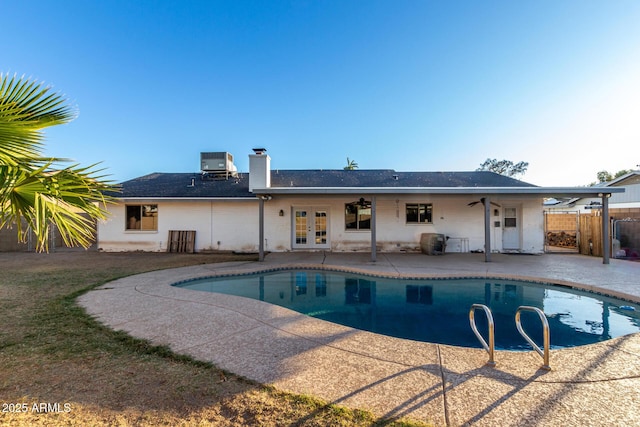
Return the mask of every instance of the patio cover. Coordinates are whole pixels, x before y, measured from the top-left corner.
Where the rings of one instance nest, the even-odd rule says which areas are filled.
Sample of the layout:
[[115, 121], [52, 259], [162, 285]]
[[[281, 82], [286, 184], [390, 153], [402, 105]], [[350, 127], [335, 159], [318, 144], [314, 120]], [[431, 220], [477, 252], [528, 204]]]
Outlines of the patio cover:
[[602, 201], [603, 264], [609, 264], [610, 259], [609, 236], [609, 218], [608, 201], [612, 193], [623, 193], [626, 189], [618, 187], [529, 187], [280, 187], [258, 188], [253, 189], [253, 193], [259, 198], [259, 260], [264, 261], [264, 203], [274, 197], [289, 195], [339, 195], [352, 194], [361, 197], [365, 196], [371, 199], [372, 206], [371, 229], [371, 261], [376, 262], [376, 195], [385, 194], [427, 194], [450, 195], [473, 195], [484, 199], [484, 225], [485, 247], [485, 262], [491, 262], [490, 219], [490, 202], [492, 197], [507, 195], [521, 198], [560, 197], [600, 197]]

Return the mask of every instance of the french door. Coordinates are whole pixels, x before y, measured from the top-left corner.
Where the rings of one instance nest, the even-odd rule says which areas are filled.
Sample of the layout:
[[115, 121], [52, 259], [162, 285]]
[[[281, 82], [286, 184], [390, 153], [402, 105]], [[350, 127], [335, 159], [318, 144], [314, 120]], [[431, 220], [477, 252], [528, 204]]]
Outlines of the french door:
[[312, 207], [294, 207], [292, 217], [292, 249], [321, 249], [330, 247], [329, 235], [328, 231], [329, 213], [328, 208]]

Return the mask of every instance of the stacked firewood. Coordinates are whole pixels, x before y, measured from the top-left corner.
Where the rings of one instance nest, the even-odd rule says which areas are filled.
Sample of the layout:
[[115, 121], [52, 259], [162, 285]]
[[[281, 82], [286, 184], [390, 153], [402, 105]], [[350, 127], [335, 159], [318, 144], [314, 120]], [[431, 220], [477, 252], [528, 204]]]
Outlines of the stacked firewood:
[[551, 246], [566, 247], [577, 247], [577, 238], [575, 233], [568, 233], [564, 231], [558, 232], [550, 232], [552, 231], [546, 233], [547, 244]]

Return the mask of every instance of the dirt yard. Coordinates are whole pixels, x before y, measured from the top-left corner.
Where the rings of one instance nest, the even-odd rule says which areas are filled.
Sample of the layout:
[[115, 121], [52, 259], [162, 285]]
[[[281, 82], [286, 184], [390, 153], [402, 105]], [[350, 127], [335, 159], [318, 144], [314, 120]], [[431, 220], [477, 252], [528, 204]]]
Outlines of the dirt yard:
[[261, 425], [358, 425], [389, 424], [384, 420], [376, 420], [367, 412], [349, 410], [324, 403], [312, 397], [289, 395], [224, 372], [211, 365], [174, 354], [168, 350], [105, 328], [86, 315], [75, 303], [77, 296], [89, 289], [116, 278], [151, 270], [214, 262], [256, 260], [254, 255], [212, 254], [121, 253], [115, 254], [79, 251], [69, 251], [47, 254], [23, 253], [0, 253], [0, 309], [3, 321], [0, 330], [0, 425], [215, 425], [232, 426]]

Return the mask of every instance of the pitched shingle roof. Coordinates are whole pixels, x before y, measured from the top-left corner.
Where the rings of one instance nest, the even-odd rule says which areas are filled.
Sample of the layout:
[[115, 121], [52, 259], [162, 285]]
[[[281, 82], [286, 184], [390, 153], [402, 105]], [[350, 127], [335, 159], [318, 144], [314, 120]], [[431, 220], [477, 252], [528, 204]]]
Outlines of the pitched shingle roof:
[[153, 197], [160, 198], [207, 198], [216, 197], [221, 198], [254, 197], [248, 190], [248, 176], [244, 175], [237, 178], [222, 179], [204, 178], [200, 173], [153, 173], [121, 183], [121, 192], [115, 196], [123, 198]]
[[511, 178], [491, 172], [485, 171], [461, 172], [399, 172], [389, 169], [378, 169], [374, 170], [273, 170], [271, 176], [272, 187], [383, 187], [391, 188], [412, 187], [533, 187], [533, 185]]
[[[534, 185], [488, 171], [458, 172], [398, 172], [387, 168], [377, 170], [271, 170], [271, 187], [313, 187], [317, 188], [330, 187], [334, 188], [345, 187], [366, 188], [370, 187], [391, 188], [416, 187], [428, 188], [432, 187], [445, 188], [468, 187], [472, 188], [491, 187], [535, 187]], [[122, 192], [115, 196], [123, 198], [223, 198], [255, 197], [248, 189], [249, 174], [243, 173], [224, 179], [205, 177], [199, 173], [153, 173], [121, 183]]]

